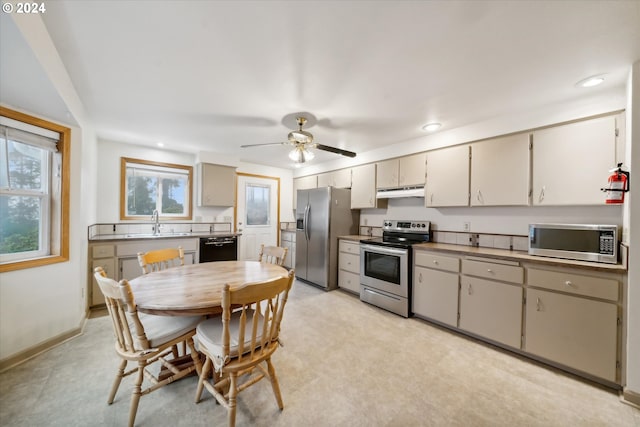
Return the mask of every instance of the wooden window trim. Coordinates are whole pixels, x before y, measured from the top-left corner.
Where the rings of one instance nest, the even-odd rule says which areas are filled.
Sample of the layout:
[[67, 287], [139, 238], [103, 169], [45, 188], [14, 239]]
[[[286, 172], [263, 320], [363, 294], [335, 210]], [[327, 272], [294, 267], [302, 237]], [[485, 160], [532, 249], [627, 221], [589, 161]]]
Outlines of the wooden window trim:
[[[69, 261], [69, 255], [70, 179], [70, 159], [71, 129], [67, 127], [36, 117], [0, 106], [0, 115], [19, 121], [60, 133], [60, 139], [56, 145], [61, 156], [61, 168], [62, 172], [59, 223], [53, 224], [50, 231], [51, 245], [51, 250], [54, 254], [42, 257], [0, 264], [0, 272], [5, 272], [36, 267]], [[59, 240], [52, 237], [59, 235]], [[52, 217], [57, 214], [52, 212]], [[57, 229], [54, 228], [57, 224]]]
[[188, 189], [188, 216], [162, 216], [162, 220], [192, 220], [193, 216], [193, 168], [192, 166], [145, 160], [125, 157], [121, 157], [120, 191], [120, 220], [141, 220], [140, 216], [127, 216], [125, 211], [126, 203], [126, 167], [127, 163], [135, 163], [145, 165], [162, 167], [179, 169], [188, 171], [189, 180]]

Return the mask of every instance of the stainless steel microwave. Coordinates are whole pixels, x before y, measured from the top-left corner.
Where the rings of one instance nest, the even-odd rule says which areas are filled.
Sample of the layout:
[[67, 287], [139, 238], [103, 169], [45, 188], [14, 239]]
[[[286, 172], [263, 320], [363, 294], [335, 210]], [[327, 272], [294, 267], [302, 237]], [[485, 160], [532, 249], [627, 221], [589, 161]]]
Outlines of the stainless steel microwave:
[[616, 264], [618, 260], [619, 234], [619, 227], [614, 225], [563, 224], [529, 224], [529, 237], [528, 254], [571, 259]]

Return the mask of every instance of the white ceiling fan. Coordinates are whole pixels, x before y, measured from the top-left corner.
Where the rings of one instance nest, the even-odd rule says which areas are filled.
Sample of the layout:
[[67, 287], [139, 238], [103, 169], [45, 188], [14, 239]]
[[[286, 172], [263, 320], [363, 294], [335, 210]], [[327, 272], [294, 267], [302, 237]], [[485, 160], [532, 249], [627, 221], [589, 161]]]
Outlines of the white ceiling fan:
[[[294, 113], [288, 115], [283, 118], [282, 123], [293, 129], [297, 125], [298, 129], [295, 129], [289, 132], [287, 141], [283, 142], [256, 144], [241, 145], [241, 148], [260, 146], [277, 145], [290, 145], [294, 148], [289, 152], [289, 158], [296, 163], [302, 163], [314, 159], [314, 153], [310, 149], [317, 149], [330, 152], [349, 157], [355, 157], [356, 153], [354, 152], [313, 142], [314, 138], [311, 133], [302, 129], [306, 124], [309, 128], [317, 122], [316, 117], [309, 113]], [[295, 126], [291, 124], [295, 119]]]

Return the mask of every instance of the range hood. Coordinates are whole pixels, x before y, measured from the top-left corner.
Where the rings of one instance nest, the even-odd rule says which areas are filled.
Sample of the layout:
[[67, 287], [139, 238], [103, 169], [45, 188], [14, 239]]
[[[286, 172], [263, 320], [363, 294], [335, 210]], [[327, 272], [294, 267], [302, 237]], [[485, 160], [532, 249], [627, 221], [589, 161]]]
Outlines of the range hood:
[[424, 197], [424, 187], [418, 187], [414, 188], [405, 188], [382, 190], [378, 190], [376, 194], [377, 199], [403, 198], [416, 197]]

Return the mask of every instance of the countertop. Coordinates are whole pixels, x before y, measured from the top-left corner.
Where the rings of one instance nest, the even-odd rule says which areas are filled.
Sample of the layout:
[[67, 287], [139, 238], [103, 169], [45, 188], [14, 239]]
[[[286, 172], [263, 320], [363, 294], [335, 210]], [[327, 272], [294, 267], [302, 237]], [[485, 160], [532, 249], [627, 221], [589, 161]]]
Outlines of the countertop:
[[345, 236], [339, 236], [338, 239], [348, 240], [358, 242], [361, 240], [370, 239], [374, 237], [367, 235], [347, 235]]
[[[594, 262], [562, 259], [556, 258], [530, 255], [525, 251], [514, 251], [510, 250], [470, 246], [431, 242], [427, 243], [413, 244], [414, 250], [430, 250], [464, 256], [479, 256], [497, 259], [543, 264], [553, 266], [574, 267], [614, 273], [624, 273], [628, 270], [624, 264], [610, 264]], [[340, 239], [357, 242], [373, 237], [364, 235], [346, 235], [337, 237]]]
[[524, 251], [510, 251], [512, 250], [468, 246], [431, 242], [412, 245], [415, 250], [431, 250], [466, 256], [472, 256], [474, 255], [498, 259], [529, 262], [556, 266], [584, 268], [606, 272], [621, 273], [626, 272], [627, 268], [622, 264], [610, 264], [594, 262], [573, 260], [530, 255]]
[[89, 241], [120, 241], [143, 240], [174, 239], [177, 238], [190, 238], [213, 237], [241, 236], [241, 233], [223, 232], [184, 232], [182, 233], [178, 232], [176, 233], [162, 233], [157, 235], [142, 233], [116, 234], [109, 234], [97, 235], [90, 238]]

